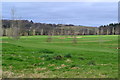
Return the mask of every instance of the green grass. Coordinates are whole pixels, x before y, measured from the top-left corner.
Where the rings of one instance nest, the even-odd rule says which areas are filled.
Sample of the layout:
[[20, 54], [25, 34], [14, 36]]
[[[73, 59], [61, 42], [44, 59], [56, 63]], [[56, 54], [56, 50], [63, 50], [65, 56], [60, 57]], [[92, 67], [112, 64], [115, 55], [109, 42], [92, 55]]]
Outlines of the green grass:
[[16, 78], [21, 77], [28, 78], [26, 77], [33, 78], [117, 78], [118, 72], [118, 36], [116, 35], [88, 35], [84, 36], [78, 36], [77, 40], [77, 44], [72, 43], [72, 39], [71, 36], [53, 36], [52, 38], [52, 42], [46, 42], [48, 36], [27, 36], [29, 37], [22, 36], [21, 39], [16, 41], [5, 37], [2, 38], [3, 42], [2, 43], [3, 56], [2, 58], [3, 64], [2, 62], [3, 68], [3, 77]]

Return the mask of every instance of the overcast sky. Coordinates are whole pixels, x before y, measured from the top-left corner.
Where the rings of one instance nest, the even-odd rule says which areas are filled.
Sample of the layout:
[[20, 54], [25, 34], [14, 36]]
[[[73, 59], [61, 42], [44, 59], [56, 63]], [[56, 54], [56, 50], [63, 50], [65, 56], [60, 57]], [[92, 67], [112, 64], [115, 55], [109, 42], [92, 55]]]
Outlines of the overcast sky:
[[0, 0], [3, 2], [118, 2], [120, 0]]
[[2, 4], [2, 11], [3, 19], [11, 19], [11, 9], [14, 8], [15, 10], [15, 16], [20, 19], [20, 18], [22, 19], [33, 20], [35, 22], [48, 23], [65, 24], [86, 25], [84, 26], [96, 26], [105, 25], [110, 23], [114, 23], [118, 22], [118, 3], [116, 2], [5, 2], [3, 3]]

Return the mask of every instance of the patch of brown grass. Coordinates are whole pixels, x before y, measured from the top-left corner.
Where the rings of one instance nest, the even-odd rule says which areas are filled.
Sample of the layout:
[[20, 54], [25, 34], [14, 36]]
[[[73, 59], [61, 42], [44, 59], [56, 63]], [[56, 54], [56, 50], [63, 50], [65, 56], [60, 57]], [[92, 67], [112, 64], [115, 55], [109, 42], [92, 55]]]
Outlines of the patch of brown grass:
[[79, 69], [79, 67], [73, 67], [70, 69]]
[[9, 43], [5, 41], [4, 41], [0, 41], [0, 43]]

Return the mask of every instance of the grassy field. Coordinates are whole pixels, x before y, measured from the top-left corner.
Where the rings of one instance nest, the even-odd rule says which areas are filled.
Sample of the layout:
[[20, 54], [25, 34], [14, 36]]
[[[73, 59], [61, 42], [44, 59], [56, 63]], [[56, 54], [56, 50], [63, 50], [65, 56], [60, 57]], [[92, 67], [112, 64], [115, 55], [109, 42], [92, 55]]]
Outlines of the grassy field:
[[3, 68], [3, 77], [6, 78], [19, 78], [17, 77], [26, 78], [117, 78], [118, 72], [118, 36], [116, 35], [88, 35], [84, 36], [77, 36], [77, 42], [76, 44], [72, 43], [73, 38], [70, 36], [53, 36], [51, 42], [46, 42], [48, 36], [31, 36], [27, 37], [23, 36], [20, 40], [13, 40], [3, 36], [2, 40], [3, 40], [0, 44], [2, 44], [3, 54], [2, 58], [3, 64], [2, 62]]

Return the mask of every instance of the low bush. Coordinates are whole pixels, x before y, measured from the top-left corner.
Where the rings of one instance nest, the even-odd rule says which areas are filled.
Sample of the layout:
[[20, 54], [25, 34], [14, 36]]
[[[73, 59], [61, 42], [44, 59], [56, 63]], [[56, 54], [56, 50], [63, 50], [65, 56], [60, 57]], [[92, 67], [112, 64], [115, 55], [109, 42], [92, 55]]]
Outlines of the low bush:
[[53, 57], [55, 58], [53, 59], [58, 60], [62, 60], [64, 58], [60, 55], [58, 55]]
[[42, 49], [44, 50], [40, 50], [39, 53], [52, 53], [50, 54], [54, 53], [54, 52], [47, 49]]
[[95, 61], [90, 61], [86, 64], [91, 65], [96, 65]]
[[70, 58], [73, 56], [71, 54], [67, 54], [63, 57]]
[[86, 59], [84, 57], [80, 57], [77, 59], [84, 60]]
[[9, 60], [13, 60], [20, 61], [24, 61], [22, 59], [13, 57], [10, 57], [6, 59]]

